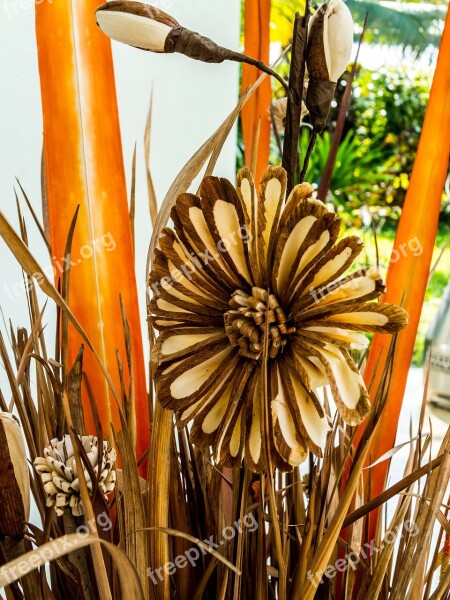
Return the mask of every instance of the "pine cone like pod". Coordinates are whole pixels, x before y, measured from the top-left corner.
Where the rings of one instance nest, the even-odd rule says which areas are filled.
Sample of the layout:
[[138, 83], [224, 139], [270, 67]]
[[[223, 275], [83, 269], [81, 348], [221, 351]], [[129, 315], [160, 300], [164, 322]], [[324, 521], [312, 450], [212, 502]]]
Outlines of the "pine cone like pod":
[[26, 523], [29, 519], [30, 507], [30, 483], [26, 452], [21, 430], [16, 420], [12, 414], [2, 412], [0, 418], [0, 537], [7, 536], [17, 538], [23, 537], [26, 527]]
[[[34, 462], [36, 470], [40, 475], [47, 495], [47, 506], [53, 506], [59, 516], [63, 515], [66, 509], [70, 508], [74, 516], [80, 516], [84, 514], [84, 509], [81, 498], [79, 482], [72, 443], [69, 435], [65, 435], [63, 440], [53, 439], [48, 447], [44, 448], [44, 457], [38, 457]], [[103, 441], [103, 453], [101, 463], [101, 471], [99, 475], [99, 458], [98, 439], [93, 436], [78, 436], [98, 480], [98, 486], [105, 496], [114, 490], [116, 481], [116, 472], [114, 468], [116, 457], [116, 453], [107, 441]], [[88, 471], [84, 468], [84, 473], [89, 491], [92, 492], [93, 485]]]

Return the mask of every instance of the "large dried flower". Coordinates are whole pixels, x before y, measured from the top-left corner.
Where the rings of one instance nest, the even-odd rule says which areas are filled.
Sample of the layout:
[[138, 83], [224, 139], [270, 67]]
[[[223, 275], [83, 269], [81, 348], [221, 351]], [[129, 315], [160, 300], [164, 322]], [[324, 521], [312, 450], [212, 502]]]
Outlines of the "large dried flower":
[[[84, 509], [81, 498], [77, 469], [70, 435], [65, 435], [62, 440], [55, 439], [51, 440], [50, 445], [44, 449], [44, 457], [35, 458], [34, 465], [42, 480], [47, 497], [47, 506], [53, 506], [60, 517], [69, 507], [74, 516], [80, 516], [84, 514]], [[79, 436], [80, 441], [98, 481], [98, 486], [105, 496], [114, 490], [116, 479], [116, 472], [114, 468], [116, 453], [107, 441], [103, 441], [103, 451], [101, 459], [101, 472], [98, 478], [99, 458], [98, 439], [93, 436]], [[84, 467], [84, 473], [89, 491], [92, 492], [92, 482], [88, 470]]]
[[347, 424], [356, 425], [367, 416], [370, 406], [367, 390], [349, 351], [367, 346], [367, 339], [360, 331], [391, 333], [405, 326], [408, 317], [403, 309], [389, 304], [371, 302], [385, 290], [376, 268], [368, 268], [343, 276], [362, 249], [360, 238], [353, 236], [337, 241], [341, 220], [322, 203], [311, 197], [312, 187], [305, 182], [294, 189], [285, 206], [286, 174], [282, 168], [270, 167], [263, 176], [258, 196], [249, 170], [243, 168], [238, 175], [236, 190], [228, 180], [212, 177], [204, 178], [197, 196], [185, 193], [178, 197], [172, 213], [174, 229], [164, 228], [149, 282], [153, 297], [150, 304], [152, 322], [160, 332], [152, 357], [159, 400], [164, 407], [175, 410], [180, 429], [192, 421], [191, 440], [200, 447], [212, 447], [219, 463], [237, 467], [245, 456], [246, 464], [255, 471], [267, 471], [267, 456], [278, 468], [286, 470], [302, 462], [309, 451], [321, 456], [329, 424], [319, 398], [319, 387], [330, 385], [337, 409]]
[[20, 427], [14, 416], [6, 412], [0, 412], [0, 538], [6, 536], [20, 538], [24, 535], [30, 511], [30, 483], [27, 459], [24, 441]]

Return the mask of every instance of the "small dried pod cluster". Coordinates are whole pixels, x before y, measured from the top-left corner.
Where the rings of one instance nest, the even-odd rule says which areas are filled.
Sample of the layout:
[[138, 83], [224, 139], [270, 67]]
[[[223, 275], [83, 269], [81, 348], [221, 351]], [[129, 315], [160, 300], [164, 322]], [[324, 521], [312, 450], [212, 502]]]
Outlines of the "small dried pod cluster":
[[[85, 513], [80, 494], [80, 487], [72, 442], [69, 435], [65, 435], [62, 440], [53, 439], [48, 447], [44, 448], [44, 457], [35, 458], [34, 467], [41, 477], [47, 497], [47, 506], [54, 506], [59, 517], [69, 508], [74, 516], [80, 516]], [[116, 452], [107, 441], [103, 441], [103, 452], [99, 454], [98, 438], [91, 436], [78, 436], [82, 446], [98, 482], [98, 486], [105, 497], [114, 490], [116, 481], [115, 463], [116, 459]], [[84, 474], [89, 491], [92, 492], [93, 484], [88, 470], [84, 467]]]
[[307, 65], [309, 76], [308, 92], [306, 98], [306, 104], [310, 112], [314, 128], [318, 133], [324, 128], [337, 81], [349, 63], [353, 41], [353, 20], [349, 10], [342, 0], [331, 0], [319, 8], [310, 20], [307, 49]]
[[25, 532], [26, 523], [29, 519], [30, 507], [30, 483], [26, 452], [21, 430], [18, 423], [12, 414], [1, 411], [0, 419], [0, 538], [7, 537], [22, 538]]

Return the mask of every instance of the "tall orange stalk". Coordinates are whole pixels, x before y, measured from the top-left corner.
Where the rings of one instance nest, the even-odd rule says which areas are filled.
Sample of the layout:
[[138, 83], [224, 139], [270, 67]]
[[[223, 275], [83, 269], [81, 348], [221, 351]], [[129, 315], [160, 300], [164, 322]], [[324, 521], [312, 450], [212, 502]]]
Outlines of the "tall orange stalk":
[[[261, 175], [269, 163], [271, 126], [270, 119], [270, 106], [272, 97], [271, 82], [267, 77], [243, 108], [241, 114], [246, 165], [250, 167], [258, 129], [260, 127], [259, 135], [258, 152], [256, 167], [256, 181], [259, 182]], [[245, 0], [245, 54], [262, 61], [267, 65], [269, 61], [270, 39], [270, 18], [271, 0]], [[243, 64], [242, 91], [254, 84], [261, 74], [254, 66]]]
[[[60, 0], [36, 3], [36, 28], [44, 124], [44, 151], [50, 238], [56, 275], [60, 278], [68, 231], [77, 206], [80, 206], [72, 247], [69, 304], [106, 366], [118, 391], [121, 387], [115, 349], [119, 352], [124, 371], [127, 391], [131, 380], [138, 418], [135, 419], [136, 451], [139, 457], [147, 449], [149, 441], [148, 406], [132, 243], [110, 41], [97, 28], [94, 15], [98, 0]], [[97, 405], [103, 430], [107, 435], [111, 422], [118, 431], [120, 426], [117, 404], [92, 354], [86, 348], [83, 368]], [[120, 303], [121, 294], [130, 328], [133, 359], [132, 380], [128, 372]], [[73, 363], [83, 340], [71, 327], [69, 333], [69, 365]], [[95, 426], [86, 389], [83, 389], [83, 402], [88, 432], [95, 433]]]
[[[438, 224], [442, 194], [448, 169], [450, 149], [450, 12], [448, 12], [417, 154], [396, 237], [393, 255], [387, 275], [387, 291], [383, 298], [384, 302], [400, 304], [409, 312], [409, 325], [398, 336], [386, 409], [383, 414], [372, 444], [371, 463], [394, 447], [400, 412], [427, 285]], [[372, 381], [372, 397], [374, 397], [384, 369], [390, 343], [390, 336], [375, 335], [372, 343], [364, 378], [369, 386]], [[389, 461], [385, 461], [366, 472], [366, 489], [372, 499], [384, 490]], [[374, 539], [377, 515], [375, 511], [371, 515], [368, 540]], [[414, 256], [411, 247], [424, 249], [420, 255]]]

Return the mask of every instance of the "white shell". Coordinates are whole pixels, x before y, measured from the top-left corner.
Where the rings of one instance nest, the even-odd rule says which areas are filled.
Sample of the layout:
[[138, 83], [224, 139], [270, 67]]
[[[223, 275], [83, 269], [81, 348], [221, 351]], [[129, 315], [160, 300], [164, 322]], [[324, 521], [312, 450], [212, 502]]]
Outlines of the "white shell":
[[309, 28], [310, 28], [315, 19], [319, 18], [325, 10], [323, 37], [325, 57], [330, 81], [336, 82], [345, 70], [350, 60], [353, 43], [353, 21], [351, 13], [345, 3], [341, 0], [331, 0], [326, 4], [322, 5], [311, 18]]
[[97, 23], [102, 31], [113, 40], [139, 48], [155, 52], [164, 52], [164, 48], [167, 37], [172, 28], [153, 19], [120, 11], [106, 10], [98, 10], [96, 14]]

